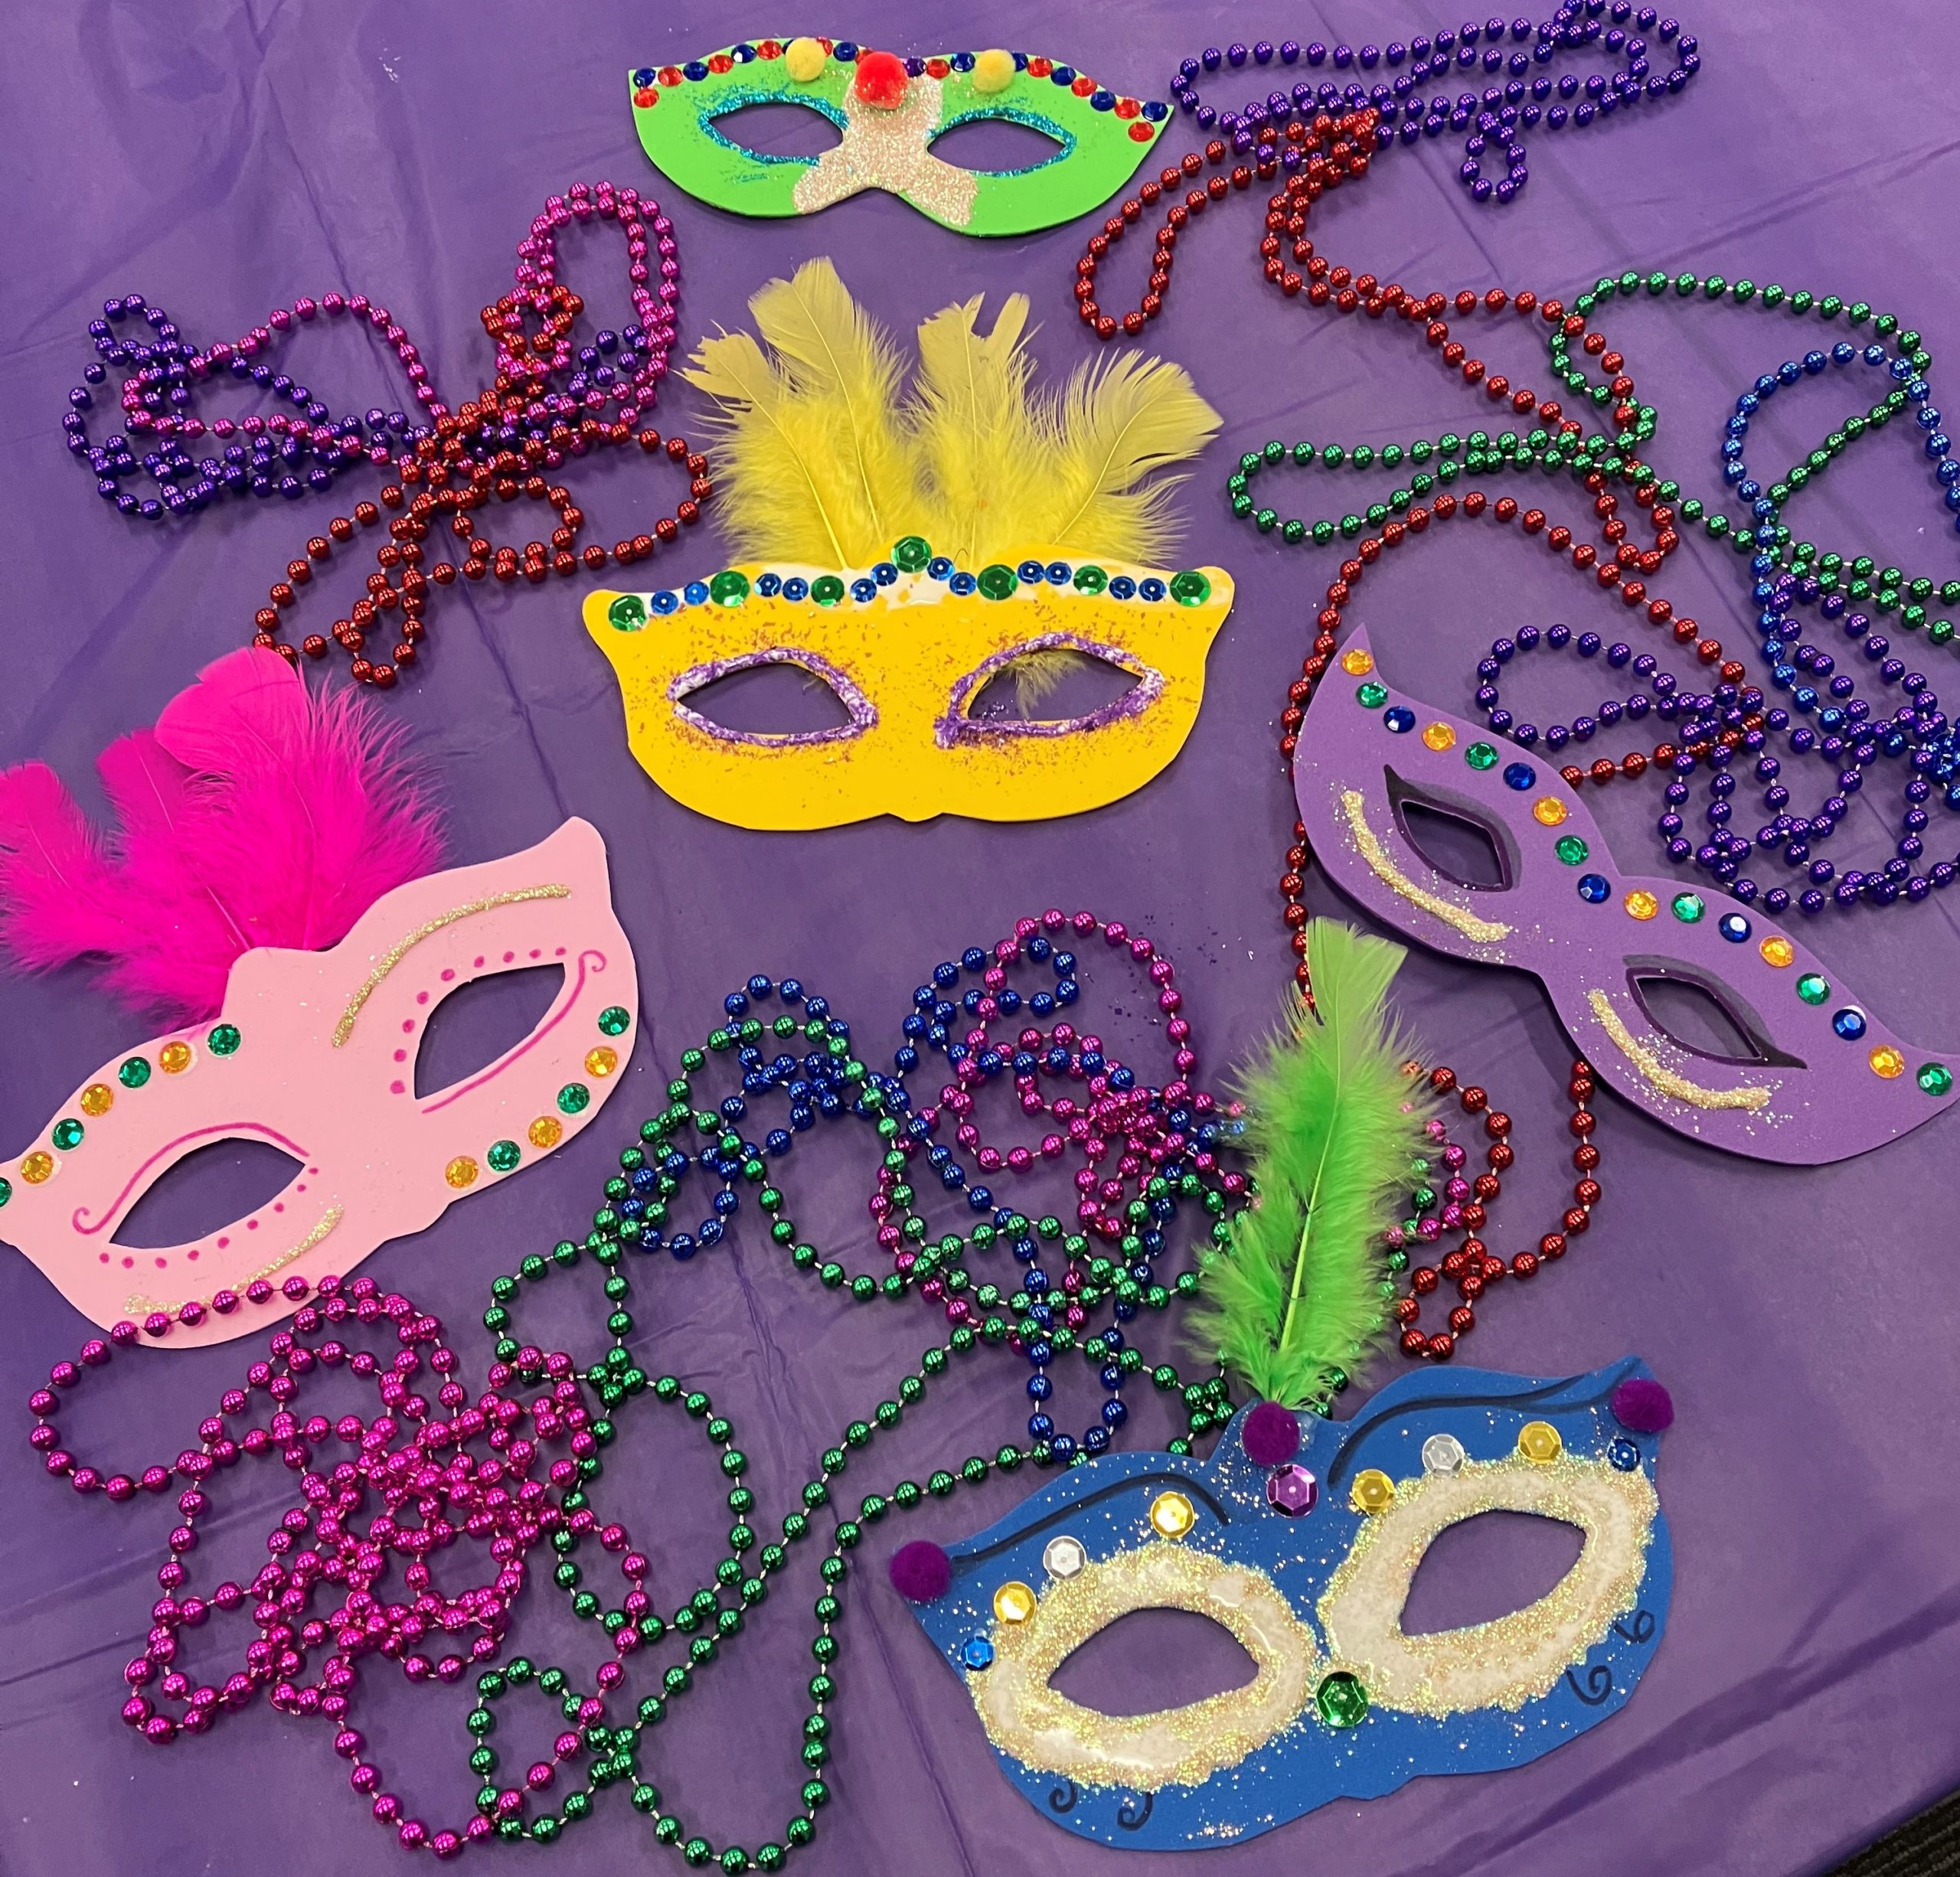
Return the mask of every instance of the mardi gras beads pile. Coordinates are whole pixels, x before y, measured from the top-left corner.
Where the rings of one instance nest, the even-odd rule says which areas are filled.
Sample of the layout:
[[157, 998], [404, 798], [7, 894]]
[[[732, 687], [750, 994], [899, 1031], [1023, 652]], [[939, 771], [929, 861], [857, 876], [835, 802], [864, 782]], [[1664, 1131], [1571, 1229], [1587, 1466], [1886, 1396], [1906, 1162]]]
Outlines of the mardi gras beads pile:
[[[403, 1846], [448, 1858], [479, 1840], [556, 1839], [615, 1784], [689, 1864], [769, 1871], [813, 1835], [826, 1784], [843, 1595], [867, 1526], [993, 1476], [1086, 1458], [1123, 1423], [1121, 1384], [1145, 1366], [1123, 1326], [1190, 1293], [1193, 1274], [1166, 1271], [1182, 1206], [1196, 1204], [1219, 1242], [1247, 1182], [1219, 1166], [1237, 1123], [1188, 1080], [1197, 1063], [1169, 962], [1121, 925], [1051, 911], [990, 950], [973, 947], [919, 987], [893, 1075], [875, 1072], [854, 1053], [848, 1027], [795, 981], [750, 978], [620, 1160], [583, 1243], [569, 1238], [495, 1282], [485, 1324], [496, 1340], [485, 1388], [472, 1398], [439, 1321], [368, 1278], [286, 1288], [299, 1311], [173, 1463], [109, 1473], [64, 1448], [55, 1420], [65, 1396], [143, 1333], [132, 1324], [88, 1344], [29, 1402], [47, 1471], [118, 1503], [177, 1490], [178, 1512], [144, 1650], [128, 1666], [126, 1721], [158, 1743], [204, 1732], [263, 1694], [280, 1712], [326, 1723], [353, 1787]], [[733, 1426], [704, 1392], [638, 1364], [632, 1274], [649, 1257], [666, 1270], [718, 1245], [748, 1200], [793, 1267], [865, 1306], [919, 1294], [939, 1305], [949, 1327], [866, 1418], [848, 1424], [766, 1542]], [[1033, 1438], [864, 1496], [825, 1534], [795, 1810], [779, 1841], [719, 1848], [683, 1825], [648, 1774], [657, 1738], [835, 1502], [839, 1477], [962, 1359], [1004, 1347], [1028, 1366]], [[657, 1599], [647, 1552], [597, 1507], [606, 1449], [648, 1401], [694, 1422], [718, 1454], [733, 1524], [710, 1583]], [[477, 1673], [469, 1764], [483, 1782], [473, 1817], [455, 1829], [407, 1817], [357, 1722], [361, 1680], [390, 1661], [410, 1681], [450, 1684]], [[853, 1272], [801, 1238], [774, 1170], [804, 1134], [838, 1122], [871, 1130], [881, 1173], [871, 1207], [890, 1271]], [[1174, 1080], [1152, 1088], [1060, 1014], [1080, 998], [1073, 945], [1098, 940], [1145, 971], [1174, 1047]], [[250, 1582], [192, 1590], [189, 1575], [214, 1475], [271, 1457], [299, 1477], [299, 1499], [267, 1538], [269, 1562]], [[492, 1666], [510, 1643], [511, 1613], [542, 1546], [573, 1616], [595, 1631], [590, 1691], [520, 1655]], [[577, 1359], [521, 1340], [518, 1317], [527, 1290], [594, 1271], [605, 1306], [603, 1353]], [[935, 1136], [947, 1125], [978, 1167], [1012, 1180], [1077, 1159], [1076, 1226], [1003, 1205]], [[531, 1687], [557, 1703], [567, 1724], [546, 1760], [498, 1775], [497, 1704]], [[1048, 1366], [1072, 1350], [1097, 1371], [1108, 1399], [1082, 1440], [1044, 1430]], [[243, 1610], [256, 1631], [233, 1673], [196, 1684], [176, 1666], [182, 1632]], [[1187, 1383], [1167, 1362], [1148, 1372], [1184, 1409], [1178, 1452], [1230, 1417], [1222, 1377]], [[1024, 1117], [1049, 1130], [1034, 1147], [992, 1147], [979, 1137], [976, 1098], [992, 1081], [1013, 1089]], [[341, 1369], [375, 1383], [378, 1413], [302, 1418], [306, 1389]], [[931, 1236], [914, 1187], [935, 1180], [980, 1216], [969, 1234]], [[925, 1052], [942, 1054], [951, 1073], [936, 1102], [915, 1110], [903, 1080]], [[481, 1561], [467, 1588], [437, 1591], [431, 1562], [447, 1553]], [[713, 1189], [697, 1223], [679, 1209], [696, 1173]], [[718, 1064], [740, 1084], [717, 1102], [697, 1083]], [[1024, 961], [1043, 974], [1025, 995], [1008, 978]], [[774, 1102], [787, 1125], [763, 1128], [753, 1112]], [[1021, 1019], [1009, 1045], [988, 1026]], [[270, 1413], [241, 1429], [260, 1396]]]

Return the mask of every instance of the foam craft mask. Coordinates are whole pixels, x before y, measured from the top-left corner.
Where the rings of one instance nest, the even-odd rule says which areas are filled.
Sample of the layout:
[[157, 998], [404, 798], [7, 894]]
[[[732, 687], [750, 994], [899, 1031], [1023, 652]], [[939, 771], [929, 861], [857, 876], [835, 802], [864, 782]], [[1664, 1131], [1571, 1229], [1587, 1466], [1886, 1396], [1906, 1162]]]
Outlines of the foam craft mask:
[[[1406, 1374], [1344, 1424], [1302, 1416], [1304, 1445], [1285, 1467], [1263, 1468], [1245, 1456], [1238, 1417], [1205, 1462], [1155, 1452], [1107, 1456], [1071, 1469], [998, 1523], [949, 1550], [951, 1587], [914, 1613], [967, 1692], [1008, 1777], [1042, 1815], [1084, 1837], [1149, 1850], [1209, 1848], [1263, 1833], [1334, 1800], [1376, 1798], [1422, 1774], [1488, 1771], [1528, 1763], [1597, 1724], [1627, 1701], [1658, 1647], [1671, 1595], [1671, 1549], [1654, 1484], [1659, 1438], [1620, 1426], [1609, 1405], [1615, 1386], [1645, 1369], [1633, 1359], [1569, 1381], [1540, 1381], [1476, 1369]], [[1258, 1666], [1251, 1683], [1176, 1709], [1116, 1717], [1080, 1706], [1048, 1685], [1055, 1669], [1088, 1638], [1132, 1611], [1155, 1607], [1193, 1611], [1230, 1631]], [[1544, 1598], [1493, 1622], [1416, 1635], [1401, 1627], [1404, 1601], [1427, 1548], [1449, 1527], [1491, 1510], [1526, 1513], [1576, 1525], [1585, 1536], [1578, 1562]]]
[[[171, 1348], [224, 1341], [263, 1327], [264, 1310], [211, 1307], [216, 1292], [349, 1271], [386, 1240], [428, 1227], [462, 1194], [521, 1170], [587, 1125], [619, 1082], [638, 1009], [635, 961], [612, 906], [605, 847], [596, 828], [575, 818], [534, 848], [501, 860], [425, 876], [380, 897], [340, 942], [323, 952], [260, 947], [237, 958], [217, 1020], [153, 1039], [90, 1077], [23, 1155], [0, 1168], [0, 1230], [85, 1314], [105, 1328], [197, 1298], [204, 1313], [173, 1333]], [[134, 1250], [112, 1236], [145, 1191], [188, 1154], [227, 1138], [266, 1141], [301, 1163], [286, 1187], [248, 1215], [185, 1244]], [[451, 991], [478, 978], [554, 963], [563, 968], [563, 987], [536, 1027], [486, 1067], [424, 1096], [414, 1093], [415, 1056], [430, 1016]]]
[[[707, 204], [754, 217], [808, 214], [868, 188], [892, 192], [949, 230], [976, 235], [1016, 235], [1055, 227], [1089, 211], [1118, 193], [1159, 135], [1169, 114], [1165, 104], [1121, 96], [1065, 65], [1037, 56], [996, 52], [898, 59], [841, 41], [766, 40], [738, 44], [679, 67], [643, 68], [632, 74], [634, 120], [645, 154], [678, 186]], [[797, 104], [826, 117], [840, 132], [840, 142], [818, 157], [765, 155], [742, 148], [717, 128], [717, 119], [753, 104]], [[1058, 147], [1032, 165], [998, 171], [962, 168], [933, 154], [932, 144], [956, 126], [1002, 119], [1040, 131]]]
[[[593, 593], [583, 606], [587, 628], [613, 665], [624, 697], [629, 739], [635, 757], [664, 792], [698, 812], [753, 829], [815, 831], [888, 814], [917, 822], [949, 812], [1004, 822], [1045, 818], [1102, 807], [1143, 787], [1183, 746], [1200, 707], [1207, 655], [1232, 602], [1230, 577], [1215, 566], [1160, 577], [1058, 562], [985, 570], [978, 581], [937, 558], [907, 570], [893, 561], [851, 583], [810, 570], [729, 569], [693, 595]], [[689, 707], [688, 697], [722, 675], [767, 663], [796, 665], [822, 681], [844, 703], [849, 721], [823, 730], [769, 735], [728, 729]], [[997, 674], [1031, 654], [1070, 651], [1103, 660], [1136, 680], [1125, 694], [1094, 712], [1056, 722], [973, 717], [968, 709]]]
[[[1863, 1153], [1909, 1132], [1953, 1104], [1954, 1077], [1943, 1059], [1896, 1037], [1787, 929], [1755, 908], [1704, 896], [1677, 880], [1622, 873], [1583, 801], [1553, 768], [1389, 687], [1360, 633], [1315, 694], [1295, 750], [1294, 775], [1298, 811], [1313, 852], [1340, 889], [1404, 935], [1457, 958], [1526, 969], [1543, 981], [1566, 1028], [1589, 1062], [1622, 1095], [1676, 1131], [1754, 1158], [1800, 1164], [1823, 1164]], [[1752, 1050], [1746, 1057], [1717, 1054], [1671, 1035], [1642, 990], [1658, 980], [1695, 987], [1713, 998]], [[1501, 878], [1494, 886], [1459, 879], [1430, 863], [1410, 833], [1410, 808], [1438, 813], [1482, 831], [1495, 847]]]

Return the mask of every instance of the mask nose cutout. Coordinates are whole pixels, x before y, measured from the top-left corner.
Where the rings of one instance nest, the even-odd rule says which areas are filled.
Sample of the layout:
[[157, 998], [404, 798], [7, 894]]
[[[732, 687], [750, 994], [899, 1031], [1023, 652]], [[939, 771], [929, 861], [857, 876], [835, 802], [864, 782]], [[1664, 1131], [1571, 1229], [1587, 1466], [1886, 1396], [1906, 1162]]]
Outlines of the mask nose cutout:
[[750, 103], [716, 115], [707, 122], [710, 133], [743, 154], [763, 162], [808, 162], [818, 158], [841, 142], [841, 129], [828, 113], [808, 103], [787, 100]]
[[505, 971], [461, 983], [436, 1004], [424, 1022], [414, 1063], [413, 1092], [417, 1100], [436, 1095], [487, 1068], [537, 1027], [560, 994], [566, 976], [562, 964], [547, 964]]
[[1583, 1531], [1560, 1520], [1522, 1513], [1484, 1512], [1450, 1526], [1437, 1536], [1419, 1565], [1404, 1604], [1401, 1626], [1405, 1635], [1441, 1634], [1494, 1621], [1534, 1604], [1550, 1594], [1578, 1562], [1584, 1542]]
[[965, 713], [969, 720], [982, 723], [1053, 723], [1071, 722], [1106, 710], [1138, 687], [1138, 676], [1092, 654], [1064, 647], [1021, 654], [993, 674], [971, 697]]
[[140, 1194], [111, 1235], [110, 1245], [126, 1252], [153, 1251], [191, 1243], [268, 1206], [305, 1170], [301, 1160], [266, 1142], [239, 1137], [207, 1142], [172, 1164]]
[[1259, 1673], [1256, 1662], [1224, 1626], [1200, 1612], [1159, 1606], [1132, 1611], [1091, 1634], [1064, 1659], [1048, 1679], [1048, 1686], [1068, 1699], [1101, 1715], [1124, 1719], [1181, 1708], [1249, 1686]]
[[931, 154], [952, 166], [978, 175], [1021, 175], [1062, 160], [1070, 153], [1073, 140], [1057, 136], [1037, 126], [1003, 116], [988, 116], [955, 121], [932, 139]]

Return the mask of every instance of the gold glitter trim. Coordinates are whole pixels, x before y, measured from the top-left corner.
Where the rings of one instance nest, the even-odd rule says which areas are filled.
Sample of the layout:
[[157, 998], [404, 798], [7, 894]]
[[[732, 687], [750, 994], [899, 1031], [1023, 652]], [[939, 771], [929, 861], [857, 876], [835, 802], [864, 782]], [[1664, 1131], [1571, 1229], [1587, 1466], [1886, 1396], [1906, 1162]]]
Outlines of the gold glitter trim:
[[1759, 1085], [1744, 1085], [1726, 1089], [1713, 1089], [1691, 1080], [1668, 1068], [1651, 1049], [1632, 1033], [1619, 1016], [1606, 991], [1595, 988], [1586, 994], [1589, 1005], [1608, 1036], [1651, 1085], [1661, 1092], [1704, 1110], [1741, 1109], [1754, 1112], [1766, 1107], [1772, 1098], [1772, 1090]]
[[929, 145], [941, 116], [941, 80], [924, 75], [910, 80], [903, 102], [895, 109], [867, 106], [848, 85], [841, 101], [845, 119], [840, 142], [823, 152], [798, 180], [792, 198], [799, 214], [812, 213], [867, 188], [880, 188], [903, 195], [950, 226], [963, 227], [971, 222], [978, 181], [975, 174], [931, 155]]
[[1364, 798], [1359, 791], [1347, 788], [1338, 798], [1359, 851], [1370, 870], [1394, 892], [1477, 943], [1493, 944], [1508, 937], [1512, 929], [1508, 925], [1483, 919], [1423, 886], [1400, 869], [1366, 819]]
[[449, 909], [409, 933], [383, 955], [380, 961], [353, 995], [334, 1030], [330, 1042], [335, 1049], [343, 1046], [351, 1034], [362, 1008], [379, 986], [413, 947], [455, 922], [507, 905], [570, 897], [571, 888], [562, 883], [504, 891]]
[[[321, 1243], [341, 1223], [345, 1208], [337, 1203], [330, 1207], [310, 1232], [302, 1239], [266, 1265], [233, 1285], [223, 1287], [241, 1291], [250, 1284], [273, 1277]], [[134, 1294], [126, 1298], [124, 1309], [132, 1314], [159, 1312], [172, 1315], [183, 1307], [183, 1302], [170, 1304]], [[207, 1308], [211, 1307], [211, 1298], [207, 1296], [194, 1300]]]
[[[968, 1677], [975, 1706], [993, 1745], [1027, 1767], [1091, 1785], [1119, 1786], [1151, 1794], [1171, 1784], [1196, 1784], [1243, 1760], [1293, 1722], [1311, 1702], [1321, 1664], [1315, 1637], [1269, 1575], [1255, 1567], [1221, 1559], [1190, 1543], [1157, 1542], [1124, 1552], [1047, 1585], [1026, 1622], [992, 1626], [993, 1665]], [[1131, 1716], [1106, 1715], [1069, 1699], [1048, 1686], [1050, 1678], [1070, 1653], [1121, 1616], [1152, 1607], [1181, 1608], [1210, 1617], [1227, 1629], [1253, 1657], [1259, 1672], [1251, 1683], [1178, 1708]]]
[[[1468, 1461], [1455, 1473], [1430, 1473], [1400, 1484], [1393, 1506], [1364, 1523], [1347, 1558], [1333, 1574], [1317, 1608], [1334, 1663], [1357, 1675], [1376, 1706], [1439, 1718], [1495, 1706], [1511, 1712], [1550, 1691], [1569, 1665], [1581, 1661], [1615, 1619], [1635, 1608], [1659, 1501], [1644, 1471], [1620, 1472], [1605, 1461], [1567, 1456], [1547, 1464], [1516, 1458], [1491, 1463]], [[1491, 1510], [1535, 1513], [1579, 1527], [1585, 1538], [1579, 1561], [1545, 1597], [1496, 1621], [1429, 1634], [1409, 1635], [1401, 1629], [1401, 1614], [1417, 1569], [1434, 1539], [1446, 1528]]]

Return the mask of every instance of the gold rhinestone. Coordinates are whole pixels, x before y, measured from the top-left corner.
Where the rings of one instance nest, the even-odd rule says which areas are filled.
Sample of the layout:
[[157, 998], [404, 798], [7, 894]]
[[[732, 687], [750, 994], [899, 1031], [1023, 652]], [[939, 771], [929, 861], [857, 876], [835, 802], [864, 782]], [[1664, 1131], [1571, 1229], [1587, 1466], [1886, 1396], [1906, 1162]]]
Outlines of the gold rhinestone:
[[1896, 1048], [1889, 1045], [1880, 1045], [1870, 1052], [1869, 1062], [1873, 1072], [1881, 1078], [1890, 1080], [1902, 1075], [1906, 1066], [1904, 1058]]
[[56, 1161], [52, 1155], [44, 1151], [37, 1150], [25, 1156], [20, 1164], [20, 1177], [29, 1184], [40, 1184], [50, 1178], [56, 1170]]
[[158, 1064], [165, 1073], [173, 1075], [181, 1073], [191, 1066], [193, 1059], [192, 1046], [181, 1039], [165, 1043], [158, 1052]]
[[596, 1079], [602, 1079], [612, 1074], [618, 1066], [619, 1059], [617, 1052], [610, 1046], [602, 1045], [594, 1048], [586, 1056], [584, 1065], [586, 1072]]
[[79, 1105], [84, 1113], [92, 1117], [97, 1117], [108, 1112], [113, 1104], [113, 1091], [106, 1084], [99, 1082], [86, 1087], [79, 1098]]
[[1034, 1613], [1037, 1600], [1031, 1586], [1018, 1580], [1004, 1583], [995, 1591], [991, 1604], [996, 1619], [1004, 1624], [1014, 1625], [1026, 1622]]
[[1655, 895], [1645, 890], [1635, 890], [1626, 894], [1624, 903], [1625, 912], [1634, 919], [1644, 922], [1653, 919], [1658, 914], [1659, 903]]
[[479, 1170], [478, 1162], [469, 1156], [459, 1156], [450, 1161], [446, 1168], [444, 1177], [447, 1183], [459, 1190], [469, 1187], [478, 1178]]
[[1517, 1450], [1527, 1460], [1544, 1465], [1557, 1460], [1563, 1451], [1563, 1440], [1556, 1428], [1544, 1422], [1529, 1422], [1520, 1431], [1517, 1439]]
[[1167, 1491], [1158, 1495], [1151, 1505], [1149, 1516], [1152, 1526], [1160, 1536], [1168, 1539], [1179, 1539], [1188, 1533], [1195, 1522], [1195, 1514], [1191, 1500], [1180, 1492]]
[[1560, 826], [1568, 818], [1568, 811], [1564, 803], [1557, 797], [1544, 796], [1534, 803], [1532, 811], [1535, 821], [1548, 828]]
[[1342, 668], [1349, 674], [1357, 677], [1365, 676], [1374, 669], [1374, 660], [1367, 650], [1357, 648], [1344, 653], [1341, 659]]
[[528, 1129], [528, 1138], [534, 1146], [543, 1150], [548, 1150], [554, 1147], [563, 1137], [563, 1126], [555, 1116], [543, 1115], [534, 1119]]
[[1795, 954], [1794, 945], [1786, 937], [1779, 935], [1765, 938], [1759, 947], [1760, 955], [1766, 963], [1776, 968], [1786, 968], [1795, 961]]
[[1354, 1510], [1366, 1513], [1376, 1513], [1385, 1510], [1396, 1500], [1396, 1485], [1388, 1475], [1377, 1469], [1367, 1469], [1357, 1474], [1351, 1490], [1351, 1505]]
[[1422, 739], [1426, 746], [1435, 752], [1445, 752], [1454, 746], [1456, 739], [1455, 730], [1448, 723], [1438, 722], [1426, 726], [1422, 733]]

